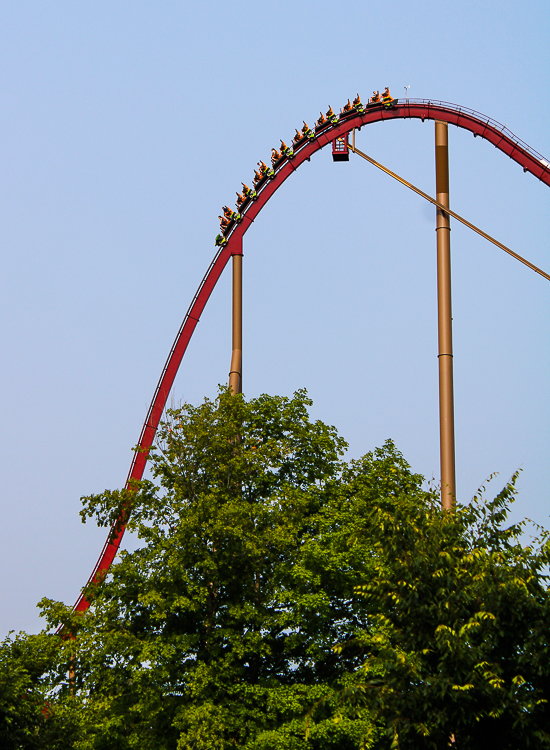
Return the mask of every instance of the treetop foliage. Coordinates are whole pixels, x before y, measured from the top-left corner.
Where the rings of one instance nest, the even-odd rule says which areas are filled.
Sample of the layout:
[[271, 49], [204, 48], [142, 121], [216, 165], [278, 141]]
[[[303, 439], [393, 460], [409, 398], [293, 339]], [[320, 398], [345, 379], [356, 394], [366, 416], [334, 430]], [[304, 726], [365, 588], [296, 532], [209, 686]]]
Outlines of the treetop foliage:
[[83, 617], [57, 602], [41, 602], [49, 629], [38, 635], [6, 640], [0, 650], [0, 739], [3, 748], [212, 750], [345, 750], [353, 748], [482, 748], [490, 741], [499, 748], [550, 747], [549, 693], [550, 689], [548, 565], [549, 547], [546, 531], [526, 546], [523, 524], [508, 524], [508, 512], [515, 493], [515, 477], [492, 501], [480, 496], [450, 512], [441, 512], [438, 498], [410, 468], [391, 441], [356, 461], [344, 461], [346, 444], [334, 428], [309, 418], [310, 401], [303, 390], [289, 398], [264, 396], [248, 401], [223, 389], [216, 400], [169, 410], [149, 458], [152, 478], [123, 491], [108, 491], [83, 499], [82, 517], [110, 527], [122, 514], [142, 544], [133, 552], [122, 552], [104, 581], [86, 591], [93, 604]]

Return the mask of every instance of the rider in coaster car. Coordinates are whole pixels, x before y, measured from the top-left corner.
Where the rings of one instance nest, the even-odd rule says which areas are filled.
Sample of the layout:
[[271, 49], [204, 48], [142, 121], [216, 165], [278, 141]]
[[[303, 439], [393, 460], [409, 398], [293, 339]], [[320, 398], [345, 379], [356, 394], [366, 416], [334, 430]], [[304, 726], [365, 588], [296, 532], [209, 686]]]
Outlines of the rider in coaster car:
[[335, 117], [334, 113], [331, 106], [329, 104], [329, 108], [326, 114], [326, 118], [329, 120]]
[[349, 112], [352, 108], [352, 106], [350, 101], [348, 98], [348, 101], [346, 105], [344, 105], [343, 110], [343, 112]]
[[300, 130], [296, 129], [296, 133], [293, 139], [293, 143], [296, 144], [300, 142], [304, 136]]
[[353, 104], [354, 107], [361, 105], [361, 102], [359, 94], [356, 95], [358, 96], [354, 99]]
[[256, 184], [261, 180], [263, 176], [256, 170], [254, 170], [254, 177], [253, 179], [254, 185], [258, 185]]
[[258, 162], [258, 164], [260, 168], [260, 172], [262, 175], [262, 177], [272, 177], [274, 176], [274, 172], [273, 168], [269, 167], [262, 161]]
[[392, 101], [392, 96], [391, 98], [389, 87], [386, 86], [384, 91], [382, 95], [382, 101], [385, 102]]
[[271, 155], [272, 164], [274, 164], [281, 158], [281, 154], [277, 149], [273, 148], [272, 149], [272, 157]]
[[289, 157], [293, 155], [293, 151], [292, 148], [288, 147], [285, 142], [281, 139], [281, 153]]
[[219, 216], [220, 222], [220, 230], [221, 228], [222, 232], [226, 230], [229, 225], [229, 219], [224, 216]]
[[223, 209], [224, 217], [229, 220], [232, 218], [233, 211], [229, 208], [230, 207], [224, 206]]
[[241, 206], [245, 201], [245, 196], [241, 195], [238, 191], [236, 194], [237, 195], [237, 199], [236, 204], [239, 209]]
[[370, 103], [376, 103], [380, 102], [380, 95], [378, 91], [373, 91], [373, 95], [370, 99]]
[[322, 112], [320, 113], [320, 117], [317, 121], [315, 126], [320, 127], [325, 124], [327, 120], [326, 119]]
[[243, 187], [243, 194], [248, 198], [250, 198], [255, 199], [257, 194], [256, 194], [255, 190], [254, 190], [250, 188], [244, 183], [242, 183]]

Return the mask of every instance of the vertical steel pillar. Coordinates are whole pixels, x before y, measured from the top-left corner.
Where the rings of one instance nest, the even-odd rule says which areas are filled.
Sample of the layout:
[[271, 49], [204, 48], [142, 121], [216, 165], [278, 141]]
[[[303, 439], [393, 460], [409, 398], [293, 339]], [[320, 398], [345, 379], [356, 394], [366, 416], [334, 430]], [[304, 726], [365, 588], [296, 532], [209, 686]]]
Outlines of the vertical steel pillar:
[[229, 388], [235, 393], [242, 393], [242, 240], [239, 254], [233, 254], [232, 259], [232, 352], [231, 365], [229, 375]]
[[[443, 509], [451, 509], [456, 498], [455, 467], [453, 368], [451, 289], [450, 224], [450, 216], [438, 207], [436, 224], [437, 244], [438, 329], [439, 393], [440, 421], [441, 499]], [[448, 209], [449, 206], [448, 126], [446, 122], [435, 121], [435, 132], [436, 199]]]
[[76, 657], [72, 656], [69, 661], [68, 683], [69, 689], [69, 694], [74, 696], [76, 687], [76, 671], [75, 658]]

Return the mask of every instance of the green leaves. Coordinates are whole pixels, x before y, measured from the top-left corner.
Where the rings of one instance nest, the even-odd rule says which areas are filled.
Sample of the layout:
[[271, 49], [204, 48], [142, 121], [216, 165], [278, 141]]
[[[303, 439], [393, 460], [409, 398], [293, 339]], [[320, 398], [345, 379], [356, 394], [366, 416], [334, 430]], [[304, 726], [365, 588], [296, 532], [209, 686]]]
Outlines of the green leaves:
[[44, 748], [55, 750], [67, 750], [72, 747], [76, 736], [75, 706], [69, 695], [66, 678], [69, 656], [60, 637], [42, 633], [38, 635], [12, 634], [0, 644], [0, 746], [5, 750]]
[[[523, 543], [524, 524], [507, 524], [515, 478], [491, 501], [478, 495], [471, 504], [441, 513], [438, 498], [409, 467], [391, 441], [357, 461], [343, 462], [346, 445], [334, 428], [308, 419], [310, 401], [302, 390], [289, 399], [264, 395], [249, 401], [222, 388], [216, 400], [170, 410], [149, 458], [153, 478], [128, 489], [83, 498], [82, 517], [109, 527], [120, 515], [142, 542], [138, 549], [120, 554], [105, 580], [93, 587], [92, 606], [83, 617], [58, 602], [41, 602], [50, 632], [6, 642], [0, 654], [0, 709], [4, 718], [3, 747], [91, 750], [197, 750], [203, 748], [258, 750], [332, 750], [448, 747], [486, 748], [547, 747], [550, 743], [547, 703], [550, 683], [549, 649], [548, 536], [544, 531], [526, 547]], [[52, 633], [61, 625], [73, 637], [64, 639]]]
[[331, 426], [309, 420], [306, 392], [297, 392], [292, 399], [264, 396], [248, 402], [222, 388], [218, 399], [169, 411], [150, 457], [153, 482], [143, 482], [129, 493], [109, 492], [83, 499], [85, 517], [95, 516], [100, 526], [110, 524], [121, 507], [131, 509], [127, 526], [142, 539], [142, 546], [130, 554], [122, 554], [94, 595], [92, 607], [74, 638], [83, 711], [97, 717], [83, 736], [82, 747], [248, 747], [344, 748], [358, 746], [360, 737], [372, 735], [368, 713], [358, 722], [354, 712], [338, 711], [335, 724], [334, 707], [318, 712], [305, 739], [305, 716], [320, 697], [333, 695], [335, 686], [361, 664], [361, 647], [349, 648], [340, 659], [332, 650], [336, 641], [357, 636], [363, 628], [362, 603], [353, 598], [354, 587], [369, 569], [368, 545], [357, 538], [350, 547], [350, 535], [356, 527], [357, 509], [340, 489], [345, 443]]
[[490, 738], [499, 748], [544, 747], [550, 746], [550, 721], [546, 712], [549, 688], [550, 666], [547, 636], [550, 619], [547, 579], [548, 549], [545, 536], [525, 548], [522, 544], [523, 524], [505, 526], [509, 505], [515, 493], [514, 479], [490, 502], [478, 495], [469, 506], [457, 506], [453, 512], [441, 512], [429, 496], [406, 494], [391, 502], [388, 497], [372, 505], [367, 532], [377, 555], [377, 575], [356, 589], [357, 595], [367, 602], [370, 625], [365, 640], [368, 656], [363, 668], [366, 678], [372, 674], [383, 675], [380, 685], [369, 692], [367, 703], [400, 748], [444, 747], [452, 734], [461, 747], [482, 747]]

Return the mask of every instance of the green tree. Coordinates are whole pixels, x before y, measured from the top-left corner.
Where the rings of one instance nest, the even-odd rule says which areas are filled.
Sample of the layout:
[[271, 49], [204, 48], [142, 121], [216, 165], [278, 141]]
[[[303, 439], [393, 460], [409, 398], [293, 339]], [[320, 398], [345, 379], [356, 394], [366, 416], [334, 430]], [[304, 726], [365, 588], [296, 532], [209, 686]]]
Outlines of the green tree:
[[[364, 532], [370, 537], [377, 570], [356, 592], [367, 606], [369, 626], [362, 644], [367, 652], [362, 681], [341, 696], [343, 703], [354, 701], [369, 707], [374, 717], [384, 723], [386, 739], [378, 741], [381, 748], [496, 748], [500, 750], [550, 747], [550, 600], [547, 575], [550, 553], [547, 532], [540, 529], [538, 538], [525, 545], [525, 522], [510, 525], [508, 516], [517, 476], [490, 502], [477, 495], [470, 504], [442, 513], [435, 497], [426, 494], [419, 504], [419, 496], [382, 494], [365, 484], [365, 471], [360, 461], [342, 478], [341, 491], [355, 499], [362, 494], [371, 496]], [[345, 654], [345, 642], [336, 649]]]
[[[373, 570], [369, 539], [360, 535], [361, 508], [336, 492], [343, 465], [340, 459], [346, 446], [333, 427], [309, 420], [307, 396], [300, 391], [291, 399], [264, 396], [248, 401], [223, 391], [217, 400], [170, 411], [150, 460], [154, 481], [144, 481], [131, 492], [107, 492], [85, 499], [83, 514], [108, 527], [124, 508], [131, 530], [139, 536], [143, 546], [131, 553], [123, 553], [104, 583], [92, 591], [92, 608], [73, 631], [72, 647], [76, 662], [76, 697], [83, 702], [80, 748], [248, 748], [256, 750], [279, 748], [355, 748], [376, 734], [368, 712], [360, 707], [346, 709], [333, 721], [338, 689], [350, 682], [365, 657], [360, 646], [337, 655], [334, 644], [358, 637], [367, 626], [364, 602], [353, 595], [354, 589]], [[420, 483], [403, 464], [383, 487], [418, 488]], [[323, 701], [305, 738], [305, 721], [310, 707]], [[54, 627], [64, 615], [57, 605], [47, 612]], [[355, 528], [357, 541], [348, 545]]]
[[[0, 740], [7, 749], [152, 750], [330, 750], [409, 748], [521, 748], [549, 746], [549, 646], [548, 545], [545, 531], [538, 542], [522, 544], [524, 525], [508, 525], [507, 516], [514, 492], [513, 482], [491, 502], [477, 497], [470, 505], [442, 513], [435, 492], [423, 490], [423, 478], [413, 472], [390, 441], [358, 461], [342, 461], [346, 445], [333, 428], [308, 417], [309, 399], [300, 391], [292, 399], [264, 396], [249, 401], [222, 390], [217, 400], [170, 410], [150, 457], [152, 478], [127, 491], [109, 491], [83, 499], [82, 517], [108, 527], [123, 515], [141, 543], [137, 550], [121, 554], [104, 581], [86, 591], [93, 605], [85, 615], [77, 615], [60, 603], [42, 600], [50, 630], [39, 635], [10, 639], [0, 647]], [[75, 669], [74, 681], [67, 678], [71, 664]]]
[[68, 664], [63, 662], [63, 650], [60, 646], [61, 638], [45, 633], [33, 635], [20, 634], [5, 639], [0, 645], [0, 747], [4, 750], [10, 750], [47, 748], [51, 750], [70, 750], [77, 737], [73, 701], [67, 696], [66, 673]]

